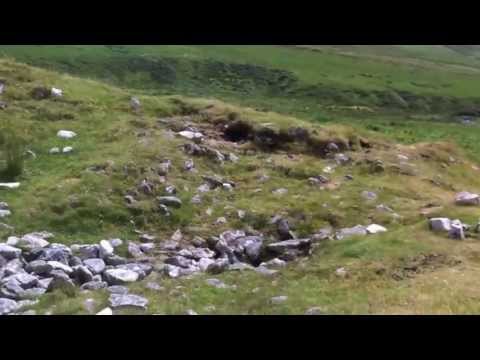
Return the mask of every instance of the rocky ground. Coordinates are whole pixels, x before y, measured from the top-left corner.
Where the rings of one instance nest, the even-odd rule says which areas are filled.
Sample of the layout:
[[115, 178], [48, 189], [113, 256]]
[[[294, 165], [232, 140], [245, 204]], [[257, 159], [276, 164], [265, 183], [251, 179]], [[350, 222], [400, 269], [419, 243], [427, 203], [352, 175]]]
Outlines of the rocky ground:
[[[142, 313], [302, 313], [371, 312], [364, 305], [373, 301], [359, 298], [361, 306], [345, 303], [345, 294], [372, 297], [378, 290], [388, 297], [399, 281], [414, 281], [430, 274], [470, 264], [479, 235], [476, 216], [480, 198], [474, 191], [480, 186], [477, 174], [479, 168], [454, 146], [448, 143], [405, 146], [349, 127], [324, 127], [273, 114], [235, 108], [215, 101], [172, 98], [137, 97], [100, 84], [49, 73], [6, 61], [1, 64], [2, 118], [23, 122], [31, 139], [25, 153], [27, 172], [14, 181], [0, 183], [0, 213], [4, 243], [0, 244], [0, 314], [88, 313], [105, 315], [134, 311]], [[403, 310], [413, 308], [392, 295], [385, 304], [375, 305], [375, 313], [401, 304]]]

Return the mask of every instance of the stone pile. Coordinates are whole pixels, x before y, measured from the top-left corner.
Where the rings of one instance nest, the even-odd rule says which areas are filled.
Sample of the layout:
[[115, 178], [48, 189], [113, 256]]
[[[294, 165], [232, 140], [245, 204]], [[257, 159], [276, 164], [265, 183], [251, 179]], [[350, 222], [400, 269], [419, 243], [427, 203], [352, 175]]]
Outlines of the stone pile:
[[[9, 313], [17, 310], [21, 301], [35, 299], [47, 292], [59, 289], [72, 293], [78, 287], [82, 290], [96, 290], [115, 285], [123, 285], [142, 280], [152, 272], [153, 268], [146, 255], [153, 250], [154, 245], [150, 243], [144, 243], [140, 245], [129, 243], [129, 252], [133, 259], [128, 259], [115, 254], [115, 247], [121, 245], [122, 241], [118, 239], [102, 240], [99, 244], [66, 246], [62, 244], [52, 243], [48, 240], [54, 236], [46, 232], [37, 232], [18, 237], [13, 236], [9, 237], [6, 243], [0, 243], [0, 313]], [[113, 301], [112, 308], [116, 303], [120, 307], [125, 305], [125, 299], [117, 299]]]

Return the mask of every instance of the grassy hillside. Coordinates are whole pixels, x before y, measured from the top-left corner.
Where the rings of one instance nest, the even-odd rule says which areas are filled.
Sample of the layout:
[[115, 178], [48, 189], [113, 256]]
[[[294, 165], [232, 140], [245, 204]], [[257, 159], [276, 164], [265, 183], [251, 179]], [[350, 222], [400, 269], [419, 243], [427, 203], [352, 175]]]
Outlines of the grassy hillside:
[[[275, 231], [269, 221], [276, 213], [288, 218], [299, 237], [308, 236], [325, 227], [341, 228], [374, 222], [388, 227], [388, 233], [319, 244], [311, 257], [294, 261], [272, 277], [253, 272], [231, 272], [214, 276], [237, 289], [218, 289], [204, 283], [211, 274], [178, 280], [165, 278], [157, 273], [131, 287], [131, 292], [146, 296], [150, 301], [147, 314], [181, 314], [190, 308], [202, 314], [301, 314], [313, 306], [332, 314], [432, 313], [479, 313], [476, 282], [480, 271], [478, 238], [457, 242], [429, 231], [425, 214], [457, 218], [474, 225], [478, 217], [477, 208], [462, 208], [452, 204], [455, 193], [463, 190], [476, 191], [480, 186], [477, 164], [480, 152], [477, 142], [479, 127], [450, 123], [434, 125], [425, 118], [407, 120], [401, 115], [354, 117], [330, 115], [323, 124], [269, 111], [261, 111], [216, 100], [175, 95], [155, 95], [153, 90], [142, 92], [28, 66], [9, 60], [0, 60], [0, 78], [7, 81], [7, 89], [1, 98], [9, 104], [0, 114], [2, 124], [9, 123], [24, 139], [37, 158], [27, 157], [19, 189], [1, 191], [1, 200], [9, 203], [13, 216], [3, 220], [15, 230], [1, 229], [2, 240], [9, 235], [44, 230], [54, 232], [56, 243], [96, 243], [105, 238], [137, 239], [136, 230], [156, 235], [158, 244], [168, 239], [179, 228], [188, 243], [196, 236], [207, 238], [232, 228], [253, 229], [272, 237]], [[232, 123], [233, 119], [242, 119], [257, 128], [268, 126], [278, 131], [296, 127], [307, 129], [316, 141], [307, 144], [286, 142], [277, 148], [265, 150], [250, 142], [242, 145], [225, 140], [220, 125]], [[173, 130], [189, 122], [208, 135], [206, 144], [223, 152], [237, 154], [239, 161], [220, 164], [205, 157], [193, 157], [198, 173], [184, 172], [183, 163], [190, 157], [179, 148], [188, 141], [177, 136]], [[155, 195], [164, 195], [166, 185], [175, 185], [184, 204], [167, 219], [155, 210], [153, 196], [142, 195], [136, 207], [126, 207], [124, 196], [146, 178], [155, 184]], [[107, 292], [99, 291], [72, 296], [58, 292], [44, 296], [35, 308], [39, 313], [84, 314], [83, 298], [94, 297], [97, 311], [106, 306]], [[237, 184], [234, 192], [212, 191], [203, 195], [201, 204], [190, 203], [204, 175], [219, 175]], [[353, 160], [342, 167], [320, 153], [323, 144], [330, 141], [350, 145], [345, 152]], [[34, 100], [31, 93], [36, 86], [59, 87], [66, 93], [62, 99]], [[76, 47], [76, 51], [99, 61], [99, 72], [112, 49]], [[170, 55], [190, 52], [200, 58], [210, 51], [223, 52], [212, 47], [166, 47]], [[312, 186], [307, 179], [323, 173], [327, 166], [335, 166], [327, 186]], [[165, 159], [171, 160], [173, 168], [163, 184], [155, 169]], [[42, 61], [55, 62], [55, 54], [64, 61], [64, 48], [49, 48]], [[143, 105], [140, 114], [130, 110], [129, 97], [138, 94]], [[55, 134], [62, 129], [75, 131], [79, 136], [69, 141], [60, 140]], [[51, 147], [68, 145], [75, 149], [71, 154], [48, 154]], [[289, 300], [279, 305], [269, 304], [271, 296], [287, 295]], [[360, 194], [364, 191], [373, 191], [379, 195], [377, 200], [367, 201]], [[377, 159], [384, 163], [384, 172], [372, 172], [372, 165]], [[146, 282], [156, 281], [164, 288], [158, 292], [148, 289]], [[378, 210], [380, 203], [391, 207], [398, 216]], [[347, 268], [347, 277], [335, 276], [335, 270], [341, 267]], [[250, 47], [237, 53], [249, 52], [253, 63], [257, 53]], [[289, 53], [294, 50], [268, 48], [264, 51]], [[82, 64], [83, 58], [71, 57], [71, 64]], [[273, 192], [282, 187], [289, 191], [280, 196]], [[419, 143], [428, 139], [444, 141], [435, 144]], [[227, 224], [215, 224], [221, 215], [227, 219]], [[145, 51], [149, 49], [127, 47], [127, 51]], [[246, 216], [239, 219], [238, 210], [246, 211]], [[261, 175], [268, 175], [269, 181], [260, 182]]]
[[[215, 97], [238, 104], [321, 120], [331, 113], [329, 106], [368, 106], [381, 113], [389, 112], [433, 114], [441, 114], [445, 117], [454, 113], [479, 106], [480, 74], [479, 67], [454, 65], [446, 60], [461, 58], [464, 65], [471, 59], [447, 48], [441, 49], [450, 55], [442, 57], [423, 46], [421, 52], [428, 53], [428, 61], [419, 61], [419, 51], [404, 46], [396, 51], [404, 56], [393, 56], [397, 53], [390, 51], [390, 58], [377, 55], [360, 57], [361, 51], [347, 54], [336, 51], [315, 51], [283, 46], [221, 46], [205, 45], [191, 46], [164, 45], [160, 46], [0, 46], [0, 53], [26, 63], [72, 74], [104, 80], [114, 85], [141, 90], [151, 94], [173, 94], [180, 93], [192, 96]], [[418, 57], [413, 61], [405, 55], [410, 53]]]

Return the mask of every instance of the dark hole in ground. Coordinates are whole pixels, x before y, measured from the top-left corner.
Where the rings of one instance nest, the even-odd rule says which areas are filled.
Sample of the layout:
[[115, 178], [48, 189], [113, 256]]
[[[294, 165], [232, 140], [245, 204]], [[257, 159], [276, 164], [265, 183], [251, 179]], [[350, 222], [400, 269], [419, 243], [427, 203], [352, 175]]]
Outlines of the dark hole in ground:
[[238, 142], [251, 140], [253, 136], [254, 131], [253, 126], [246, 122], [241, 120], [237, 120], [228, 125], [227, 126], [224, 132], [224, 136], [226, 140], [234, 142]]

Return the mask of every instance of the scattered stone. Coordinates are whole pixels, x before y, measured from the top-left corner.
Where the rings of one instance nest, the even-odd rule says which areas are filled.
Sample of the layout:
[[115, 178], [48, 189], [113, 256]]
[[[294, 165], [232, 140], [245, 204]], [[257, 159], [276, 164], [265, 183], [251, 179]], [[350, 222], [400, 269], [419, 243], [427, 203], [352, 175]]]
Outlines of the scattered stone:
[[135, 203], [136, 202], [135, 198], [131, 195], [126, 195], [125, 197], [124, 195], [125, 202], [129, 205], [131, 205]]
[[228, 268], [229, 271], [238, 271], [255, 270], [255, 268], [251, 265], [245, 263], [239, 262], [237, 262], [237, 263], [229, 265]]
[[0, 209], [0, 218], [2, 218], [7, 217], [11, 215], [11, 211], [9, 210]]
[[[3, 267], [3, 269], [4, 275], [7, 276], [17, 273], [23, 270], [23, 263], [20, 259], [16, 258], [11, 260]], [[2, 258], [4, 258], [3, 255]]]
[[59, 98], [63, 96], [63, 90], [56, 88], [53, 87], [51, 90], [51, 96], [55, 98]]
[[29, 263], [25, 268], [26, 272], [33, 273], [39, 275], [48, 275], [53, 269], [52, 265], [43, 260], [37, 260]]
[[128, 283], [136, 282], [139, 278], [139, 274], [137, 272], [125, 269], [111, 269], [104, 272], [104, 278], [106, 282], [110, 285], [122, 285]]
[[297, 250], [302, 250], [309, 249], [311, 244], [311, 239], [299, 239], [297, 240], [289, 240], [273, 243], [267, 245], [267, 249], [273, 252], [280, 254], [284, 253], [285, 251], [290, 249]]
[[61, 130], [57, 132], [57, 136], [64, 139], [70, 139], [75, 137], [78, 135], [75, 132], [66, 130]]
[[430, 228], [432, 231], [436, 231], [449, 232], [451, 229], [451, 223], [450, 219], [446, 218], [433, 218], [429, 220], [429, 224]]
[[256, 272], [262, 275], [267, 276], [272, 276], [279, 272], [276, 270], [272, 270], [267, 268], [263, 266], [259, 266], [259, 267], [253, 269], [256, 271]]
[[369, 191], [363, 191], [361, 194], [362, 198], [363, 198], [370, 201], [376, 200], [378, 197], [376, 193]]
[[380, 225], [375, 224], [371, 224], [366, 227], [366, 230], [368, 234], [375, 234], [383, 232], [386, 232], [387, 230], [386, 228]]
[[448, 235], [450, 238], [459, 240], [463, 240], [465, 239], [464, 228], [463, 224], [458, 220], [455, 220], [450, 223], [450, 229]]
[[18, 238], [18, 240], [15, 246], [16, 246], [25, 250], [27, 250], [31, 251], [35, 249], [47, 247], [50, 243], [42, 236], [43, 234], [30, 233], [25, 235], [20, 238]]
[[208, 266], [207, 271], [208, 273], [213, 274], [219, 274], [227, 270], [228, 267], [230, 263], [228, 259], [222, 258], [216, 260]]
[[211, 264], [215, 263], [215, 260], [214, 260], [210, 258], [202, 258], [197, 262], [198, 268], [199, 266], [200, 271], [205, 272], [206, 272], [208, 268]]
[[[96, 245], [82, 245], [78, 246], [79, 256], [82, 259], [98, 258], [99, 256], [99, 245], [94, 244]], [[74, 250], [73, 246], [72, 245], [72, 250]]]
[[47, 291], [52, 292], [50, 291], [60, 290], [67, 293], [74, 293], [75, 291], [75, 285], [72, 280], [68, 277], [68, 275], [63, 272], [59, 270], [54, 270], [50, 273], [53, 275], [53, 279], [50, 282]]
[[274, 305], [278, 305], [284, 303], [288, 300], [288, 297], [286, 296], [276, 296], [278, 297], [273, 297], [270, 299], [270, 303]]
[[176, 194], [177, 192], [176, 187], [172, 185], [170, 185], [165, 188], [165, 192], [169, 194]]
[[201, 140], [204, 136], [203, 134], [199, 132], [189, 131], [182, 131], [177, 134], [179, 135], [190, 140]]
[[332, 142], [328, 144], [327, 145], [326, 147], [327, 151], [334, 153], [337, 152], [341, 151], [340, 150], [337, 144], [336, 144]]
[[124, 308], [133, 308], [137, 309], [146, 310], [148, 303], [147, 299], [137, 295], [127, 294], [111, 294], [109, 298], [109, 302], [111, 307], [115, 309]]
[[141, 106], [141, 104], [140, 100], [136, 97], [131, 97], [130, 101], [130, 105], [132, 110], [136, 111], [140, 110]]
[[186, 315], [193, 316], [197, 315], [199, 314], [194, 311], [195, 310], [190, 309], [186, 311]]
[[348, 174], [346, 175], [345, 176], [345, 180], [351, 181], [355, 179], [354, 178], [352, 175]]
[[340, 165], [344, 165], [350, 162], [351, 160], [347, 155], [343, 154], [335, 154], [334, 159], [336, 163]]
[[155, 291], [160, 291], [164, 289], [158, 284], [153, 282], [149, 282], [144, 286], [148, 289]]
[[5, 110], [8, 106], [8, 104], [4, 101], [0, 101], [0, 110]]
[[49, 150], [49, 154], [56, 154], [60, 153], [60, 148], [56, 147], [54, 147]]
[[239, 161], [239, 157], [232, 153], [229, 153], [228, 156], [228, 161], [234, 162], [235, 163]]
[[180, 229], [177, 229], [171, 237], [172, 242], [173, 241], [177, 241], [177, 242], [182, 240], [183, 239], [183, 235]]
[[18, 303], [15, 301], [10, 299], [4, 298], [0, 298], [0, 315], [6, 315], [11, 313], [17, 310], [18, 308]]
[[93, 259], [87, 259], [83, 261], [84, 265], [95, 275], [100, 274], [104, 271], [106, 266], [105, 262], [101, 259], [95, 259], [91, 258]]
[[95, 281], [90, 281], [83, 284], [80, 288], [82, 290], [89, 290], [94, 291], [102, 289], [107, 288], [108, 284], [105, 282], [101, 281], [97, 281], [93, 280]]
[[288, 189], [282, 188], [278, 189], [277, 189], [272, 192], [275, 195], [280, 195], [278, 196], [284, 195], [288, 193]]
[[147, 254], [152, 252], [155, 248], [155, 244], [153, 243], [142, 243], [144, 244], [140, 244], [139, 247], [142, 252]]
[[340, 267], [342, 268], [339, 268], [335, 270], [335, 274], [336, 276], [341, 278], [345, 278], [347, 275], [348, 274], [346, 269], [344, 267]]
[[97, 313], [96, 315], [113, 315], [113, 312], [111, 308], [108, 307], [104, 309]]
[[69, 146], [68, 147], [64, 147], [62, 150], [62, 153], [69, 153], [73, 152], [73, 147]]
[[480, 205], [480, 195], [467, 192], [461, 192], [456, 195], [455, 202], [458, 205], [467, 206], [476, 205]]
[[229, 287], [224, 283], [218, 279], [212, 278], [211, 279], [207, 279], [205, 282], [209, 285], [219, 289], [225, 289]]
[[289, 225], [288, 220], [282, 218], [276, 222], [277, 230], [280, 240], [289, 240], [295, 238], [290, 230], [290, 226]]
[[182, 256], [175, 256], [168, 258], [164, 261], [165, 263], [166, 264], [171, 265], [182, 268], [189, 268], [192, 264], [192, 260], [186, 258]]
[[331, 239], [332, 235], [332, 229], [330, 228], [325, 228], [321, 229], [315, 234], [311, 236], [312, 243], [316, 243]]
[[200, 195], [196, 195], [192, 197], [191, 202], [193, 204], [200, 204], [202, 201], [202, 199]]
[[269, 268], [270, 267], [277, 268], [281, 268], [285, 267], [287, 263], [284, 261], [280, 259], [276, 258], [273, 259], [266, 262], [261, 263], [260, 266], [263, 267]]
[[184, 163], [184, 170], [189, 171], [193, 171], [195, 169], [195, 165], [193, 160], [191, 159], [187, 159]]
[[104, 258], [106, 265], [111, 266], [115, 266], [122, 265], [127, 263], [127, 259], [124, 258], [117, 255], [111, 255], [111, 256]]
[[128, 247], [128, 253], [130, 257], [136, 258], [140, 258], [144, 257], [144, 255], [139, 245], [136, 244], [132, 242], [129, 242]]
[[365, 227], [361, 225], [357, 225], [357, 226], [350, 228], [346, 228], [339, 230], [335, 235], [336, 240], [341, 240], [348, 237], [355, 236], [363, 236], [367, 235], [367, 231]]
[[60, 270], [69, 275], [73, 273], [73, 269], [69, 266], [61, 262], [57, 261], [47, 261], [48, 265], [50, 265], [53, 269], [51, 272], [52, 274], [53, 270]]
[[112, 241], [102, 240], [101, 239], [99, 246], [99, 255], [102, 259], [103, 258], [110, 256], [114, 254], [114, 248], [111, 242]]
[[227, 219], [225, 217], [221, 217], [219, 218], [215, 221], [215, 225], [222, 225], [227, 223]]
[[157, 237], [147, 234], [143, 234], [139, 236], [139, 241], [143, 243], [150, 243], [157, 239], [155, 238]]
[[305, 315], [315, 316], [324, 315], [326, 315], [321, 307], [313, 307], [309, 309], [305, 312]]
[[0, 188], [16, 189], [17, 188], [21, 185], [20, 184], [19, 182], [14, 182], [16, 183], [0, 183]]
[[113, 285], [115, 286], [110, 286], [106, 289], [112, 294], [122, 294], [120, 295], [128, 294], [129, 290], [127, 287], [118, 285]]
[[158, 206], [158, 211], [162, 214], [167, 217], [171, 216], [171, 213], [169, 209], [166, 205], [160, 204]]
[[77, 266], [73, 269], [74, 271], [72, 275], [79, 284], [82, 284], [90, 282], [93, 280], [93, 275], [92, 273], [87, 266], [82, 265], [78, 265], [80, 266]]
[[379, 204], [381, 205], [376, 206], [376, 210], [379, 211], [383, 212], [394, 213], [394, 210], [387, 206], [383, 204]]
[[335, 169], [333, 167], [329, 166], [328, 166], [326, 167], [322, 170], [322, 171], [327, 174], [331, 174], [333, 173]]
[[163, 196], [161, 197], [157, 197], [157, 201], [162, 205], [169, 206], [177, 208], [179, 208], [182, 206], [182, 202], [179, 198], [172, 196]]
[[22, 252], [22, 250], [4, 243], [0, 243], [0, 256], [1, 256], [7, 260], [10, 260], [19, 258]]
[[89, 299], [85, 299], [83, 303], [83, 306], [86, 311], [91, 314], [95, 312], [96, 304], [96, 303], [95, 299], [91, 298], [87, 298]]
[[43, 288], [47, 290], [50, 284], [53, 279], [53, 277], [48, 277], [50, 278], [44, 278], [39, 280], [38, 282], [38, 286]]

